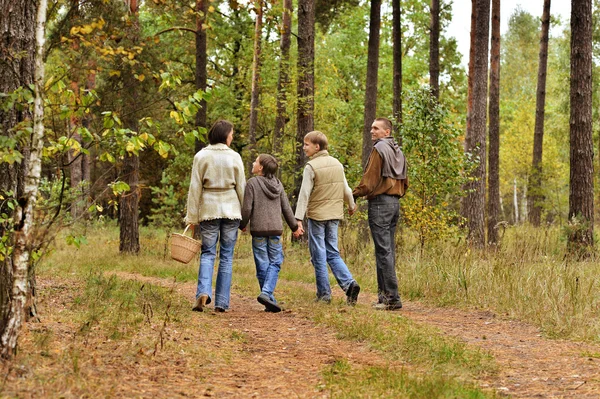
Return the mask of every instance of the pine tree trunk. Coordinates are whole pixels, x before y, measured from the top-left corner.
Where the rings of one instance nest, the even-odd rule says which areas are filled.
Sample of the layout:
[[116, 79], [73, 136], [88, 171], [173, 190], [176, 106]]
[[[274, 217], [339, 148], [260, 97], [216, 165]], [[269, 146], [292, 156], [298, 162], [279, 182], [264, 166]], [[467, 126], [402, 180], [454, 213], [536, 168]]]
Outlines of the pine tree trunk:
[[430, 41], [429, 64], [430, 88], [432, 96], [439, 102], [439, 75], [440, 71], [439, 58], [440, 15], [440, 0], [431, 0], [431, 8], [430, 12], [431, 16], [430, 25]]
[[256, 157], [256, 133], [258, 121], [258, 112], [260, 92], [260, 81], [261, 61], [262, 39], [263, 15], [263, 4], [262, 0], [255, 0], [255, 6], [256, 16], [255, 27], [253, 60], [251, 98], [250, 109], [250, 115], [248, 137], [249, 140], [248, 151], [250, 155], [247, 161], [246, 169], [249, 173], [252, 169], [252, 164]]
[[[195, 84], [196, 90], [201, 90], [206, 93], [207, 85], [207, 37], [205, 24], [206, 24], [209, 2], [208, 0], [196, 0], [196, 7], [196, 55]], [[201, 105], [196, 114], [195, 124], [197, 128], [202, 128], [207, 129], [207, 102], [203, 99], [200, 104]], [[204, 141], [196, 140], [195, 145], [195, 152], [199, 151], [205, 146]]]
[[297, 116], [296, 151], [296, 170], [293, 200], [293, 206], [296, 203], [300, 189], [302, 180], [302, 172], [306, 159], [302, 149], [304, 135], [313, 130], [314, 130], [314, 48], [315, 26], [315, 13], [314, 0], [299, 0], [298, 5], [298, 68], [297, 97], [298, 97]]
[[570, 251], [580, 254], [593, 246], [593, 231], [594, 215], [593, 192], [593, 153], [592, 130], [592, 9], [591, 0], [572, 0], [571, 21], [571, 73], [570, 96], [570, 168], [569, 219], [573, 224], [568, 238]]
[[492, 0], [492, 27], [491, 56], [489, 106], [489, 145], [488, 166], [489, 170], [488, 179], [488, 204], [487, 227], [487, 234], [488, 244], [493, 245], [498, 243], [497, 225], [500, 208], [499, 173], [499, 132], [500, 68], [500, 0]]
[[377, 94], [378, 74], [379, 52], [381, 13], [381, 0], [371, 0], [367, 64], [367, 70], [365, 94], [364, 124], [363, 133], [362, 164], [364, 170], [371, 152], [372, 147], [371, 132], [370, 134], [372, 123], [376, 117], [377, 107]]
[[532, 169], [529, 181], [528, 197], [527, 200], [529, 210], [528, 217], [530, 223], [535, 226], [539, 226], [541, 221], [541, 204], [544, 199], [542, 193], [542, 163], [545, 109], [546, 83], [550, 18], [550, 0], [544, 0], [544, 4], [542, 18], [542, 27], [540, 37], [540, 43], [536, 106], [536, 113], [534, 133], [534, 139]]
[[393, 44], [393, 115], [396, 123], [394, 123], [394, 132], [399, 144], [402, 145], [402, 138], [399, 133], [402, 122], [402, 47], [401, 14], [401, 7], [400, 0], [392, 0], [393, 12], [393, 28], [392, 30]]
[[[139, 181], [139, 156], [128, 152], [124, 155], [121, 173], [123, 181], [129, 185], [130, 190], [122, 194], [119, 200], [120, 252], [137, 254], [140, 248], [139, 239], [139, 204], [140, 194], [138, 185]], [[137, 108], [139, 104], [139, 81], [135, 78], [133, 67], [129, 65], [125, 65], [123, 73], [123, 105], [122, 119], [125, 127], [134, 132], [138, 132], [138, 117]], [[138, 9], [136, 0], [128, 0], [131, 22], [125, 33], [133, 47], [139, 40], [140, 31]]]
[[291, 23], [293, 10], [292, 7], [292, 0], [283, 0], [283, 10], [282, 21], [280, 30], [281, 34], [280, 47], [280, 53], [279, 76], [277, 88], [277, 113], [275, 121], [275, 126], [273, 136], [272, 150], [274, 155], [278, 157], [282, 154], [283, 146], [283, 139], [285, 130], [285, 126], [288, 120], [287, 107], [287, 93], [289, 82], [289, 54], [291, 42]]
[[481, 161], [471, 176], [476, 180], [465, 185], [465, 190], [468, 194], [463, 199], [461, 206], [461, 212], [467, 221], [469, 242], [476, 247], [483, 247], [485, 243], [485, 231], [484, 227], [485, 213], [486, 143], [487, 104], [488, 84], [488, 53], [490, 9], [490, 0], [473, 0], [472, 22], [476, 22], [471, 26], [471, 45], [469, 69], [469, 98], [467, 120], [467, 129], [465, 141], [465, 151]]
[[39, 0], [37, 14], [31, 19], [31, 9], [27, 8], [34, 2], [24, 1], [10, 11], [18, 9], [18, 13], [14, 15], [30, 32], [30, 25], [34, 26], [34, 77], [33, 81], [35, 95], [33, 117], [33, 131], [31, 135], [30, 155], [26, 167], [23, 196], [19, 198], [19, 206], [15, 209], [16, 221], [14, 236], [14, 247], [12, 255], [12, 262], [13, 270], [9, 309], [3, 322], [0, 334], [0, 355], [4, 358], [11, 358], [15, 353], [20, 330], [27, 316], [25, 309], [28, 293], [31, 288], [29, 282], [31, 261], [30, 256], [33, 239], [33, 218], [41, 172], [41, 161], [44, 131], [43, 119], [44, 113], [42, 96], [44, 91], [44, 75], [43, 52], [45, 36], [45, 25], [47, 4], [46, 0]]

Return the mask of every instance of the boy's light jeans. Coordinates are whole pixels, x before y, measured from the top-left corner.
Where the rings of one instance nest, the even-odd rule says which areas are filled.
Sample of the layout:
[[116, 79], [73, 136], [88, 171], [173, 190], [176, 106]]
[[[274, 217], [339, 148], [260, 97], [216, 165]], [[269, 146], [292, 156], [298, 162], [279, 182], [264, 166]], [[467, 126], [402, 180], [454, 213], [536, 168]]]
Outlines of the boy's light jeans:
[[282, 246], [280, 236], [258, 237], [252, 236], [252, 246], [256, 269], [256, 274], [262, 294], [263, 293], [267, 294], [272, 301], [276, 302], [273, 294], [276, 286], [281, 265], [284, 259]]
[[311, 256], [311, 261], [315, 269], [317, 292], [317, 299], [327, 300], [331, 300], [331, 291], [327, 267], [328, 263], [330, 268], [340, 287], [346, 292], [348, 287], [354, 280], [352, 275], [347, 266], [340, 256], [338, 248], [338, 230], [339, 220], [316, 221], [312, 219], [308, 219], [308, 232], [309, 248]]
[[199, 222], [202, 242], [196, 299], [203, 293], [209, 296], [207, 303], [211, 303], [212, 282], [217, 243], [220, 242], [219, 255], [219, 263], [215, 291], [215, 306], [224, 309], [228, 309], [230, 302], [230, 295], [234, 249], [237, 239], [239, 220], [221, 219], [216, 219]]

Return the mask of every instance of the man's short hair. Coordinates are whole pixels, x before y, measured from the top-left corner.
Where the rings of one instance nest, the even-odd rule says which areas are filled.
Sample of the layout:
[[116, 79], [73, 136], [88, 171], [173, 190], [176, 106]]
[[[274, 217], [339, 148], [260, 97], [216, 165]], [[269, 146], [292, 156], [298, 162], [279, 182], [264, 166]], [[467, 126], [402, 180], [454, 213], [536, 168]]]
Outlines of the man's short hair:
[[226, 144], [227, 138], [230, 133], [234, 127], [232, 123], [226, 120], [219, 120], [213, 124], [208, 133], [208, 138], [209, 144], [213, 145], [220, 143]]
[[304, 139], [312, 143], [313, 144], [319, 145], [320, 150], [327, 150], [328, 146], [328, 142], [327, 138], [324, 133], [323, 133], [319, 131], [311, 131], [304, 136]]
[[278, 168], [278, 163], [275, 157], [269, 154], [260, 154], [258, 157], [259, 163], [262, 167], [262, 173], [264, 177], [270, 178], [276, 175]]
[[390, 135], [393, 130], [393, 126], [392, 122], [389, 119], [382, 117], [378, 118], [376, 118], [375, 121], [379, 122], [383, 122], [385, 130], [390, 130]]

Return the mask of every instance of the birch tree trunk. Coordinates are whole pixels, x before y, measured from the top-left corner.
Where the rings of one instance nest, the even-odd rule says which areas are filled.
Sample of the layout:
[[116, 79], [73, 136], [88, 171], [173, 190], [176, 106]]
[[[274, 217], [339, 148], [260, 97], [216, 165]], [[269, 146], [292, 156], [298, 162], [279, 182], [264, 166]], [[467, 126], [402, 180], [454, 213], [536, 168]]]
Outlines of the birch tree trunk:
[[539, 61], [536, 102], [536, 116], [535, 120], [532, 170], [529, 181], [529, 186], [527, 200], [529, 210], [528, 217], [530, 223], [535, 226], [539, 226], [541, 222], [541, 203], [544, 199], [542, 193], [542, 163], [545, 109], [546, 81], [548, 54], [548, 49], [550, 18], [550, 0], [544, 0], [542, 19], [542, 27], [540, 37]]
[[43, 51], [45, 39], [45, 28], [47, 5], [47, 0], [39, 0], [35, 20], [35, 46], [34, 89], [35, 93], [33, 117], [34, 125], [31, 137], [30, 154], [24, 181], [24, 190], [23, 195], [16, 210], [16, 225], [14, 234], [13, 267], [13, 280], [10, 305], [7, 319], [0, 337], [0, 355], [4, 358], [11, 358], [15, 353], [19, 334], [26, 317], [25, 306], [27, 300], [30, 253], [32, 249], [32, 237], [34, 209], [36, 203], [41, 172], [41, 160], [43, 144], [44, 128], [43, 123], [44, 113], [42, 96], [44, 87], [44, 74]]

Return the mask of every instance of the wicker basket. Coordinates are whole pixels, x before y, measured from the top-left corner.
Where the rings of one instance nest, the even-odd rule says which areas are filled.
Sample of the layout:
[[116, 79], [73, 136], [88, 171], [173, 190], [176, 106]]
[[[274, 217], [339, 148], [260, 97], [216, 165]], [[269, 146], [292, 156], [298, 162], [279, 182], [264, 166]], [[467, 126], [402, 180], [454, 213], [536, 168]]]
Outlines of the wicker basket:
[[172, 233], [171, 238], [171, 257], [176, 260], [185, 264], [189, 263], [198, 253], [201, 247], [201, 242], [185, 235], [190, 225], [187, 225], [183, 233], [183, 234], [176, 233]]

